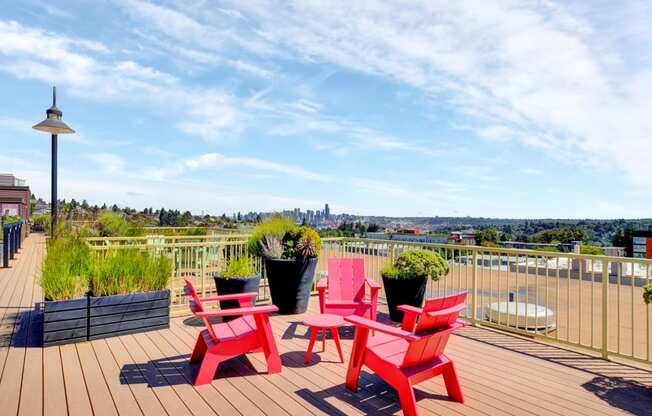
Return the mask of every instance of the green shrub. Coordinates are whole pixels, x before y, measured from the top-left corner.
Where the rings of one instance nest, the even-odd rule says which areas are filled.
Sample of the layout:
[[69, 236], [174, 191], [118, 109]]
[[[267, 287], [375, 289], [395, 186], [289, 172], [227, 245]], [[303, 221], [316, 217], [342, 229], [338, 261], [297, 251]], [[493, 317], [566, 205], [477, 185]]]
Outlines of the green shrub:
[[194, 227], [192, 228], [186, 229], [183, 231], [183, 235], [190, 236], [200, 236], [207, 235], [208, 231], [206, 227]]
[[50, 215], [48, 214], [38, 214], [33, 216], [32, 217], [32, 223], [35, 229], [38, 230], [48, 230], [50, 227]]
[[581, 254], [590, 255], [604, 255], [604, 250], [602, 247], [590, 245], [581, 245], [580, 248], [580, 252]]
[[643, 294], [643, 298], [645, 303], [648, 304], [651, 302], [652, 302], [652, 283], [646, 284], [648, 285], [643, 286], [644, 291]]
[[439, 254], [433, 251], [419, 249], [417, 250], [410, 250], [402, 252], [395, 260], [392, 264], [388, 265], [381, 269], [381, 273], [384, 277], [391, 278], [405, 279], [421, 277], [429, 277], [435, 281], [448, 273], [449, 266], [446, 260]]
[[226, 263], [220, 273], [220, 276], [224, 278], [248, 278], [253, 277], [258, 274], [255, 265], [254, 259], [248, 256], [242, 256], [238, 258], [232, 256]]
[[46, 255], [42, 266], [41, 285], [46, 300], [58, 300], [78, 298], [88, 290], [88, 277], [92, 262], [90, 249], [80, 236], [74, 235], [69, 235], [64, 237], [50, 240], [47, 249]]
[[111, 211], [104, 211], [98, 216], [97, 223], [100, 237], [138, 236], [143, 235], [143, 230], [142, 228], [130, 223], [119, 214]]
[[120, 249], [107, 251], [104, 257], [98, 255], [94, 260], [90, 272], [89, 287], [94, 296], [103, 296], [160, 290], [165, 288], [172, 272], [172, 268], [169, 259], [163, 255], [157, 255], [135, 249]]

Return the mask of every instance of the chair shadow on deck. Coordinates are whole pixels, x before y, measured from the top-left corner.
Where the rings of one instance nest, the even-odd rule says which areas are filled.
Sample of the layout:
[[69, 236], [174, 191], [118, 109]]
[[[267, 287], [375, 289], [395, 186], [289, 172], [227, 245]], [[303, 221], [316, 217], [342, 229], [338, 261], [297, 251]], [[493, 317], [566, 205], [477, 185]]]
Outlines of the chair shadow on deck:
[[649, 414], [649, 410], [652, 406], [652, 371], [631, 365], [607, 360], [595, 356], [507, 333], [490, 329], [469, 327], [455, 334], [457, 336], [476, 341], [499, 348], [591, 374], [595, 378], [585, 383], [581, 386], [612, 406], [635, 415]]
[[[189, 363], [190, 354], [184, 354], [171, 357], [151, 360], [145, 363], [127, 364], [122, 367], [120, 373], [120, 383], [129, 385], [136, 384], [147, 384], [148, 387], [156, 387], [168, 385], [178, 385], [185, 384], [192, 385], [199, 367], [199, 363]], [[258, 372], [245, 356], [239, 356], [219, 364], [216, 379], [257, 375], [266, 373]]]
[[635, 415], [649, 415], [652, 407], [652, 388], [636, 382], [619, 377], [596, 377], [581, 386], [612, 406]]
[[[401, 410], [399, 399], [392, 387], [376, 376], [362, 370], [359, 392], [353, 392], [347, 389], [343, 383], [321, 390], [315, 391], [305, 388], [295, 391], [298, 396], [330, 415], [344, 416], [349, 414], [344, 409], [336, 407], [331, 398], [345, 403], [366, 415], [393, 414]], [[417, 402], [428, 399], [450, 401], [448, 396], [425, 392], [418, 387], [414, 389]]]

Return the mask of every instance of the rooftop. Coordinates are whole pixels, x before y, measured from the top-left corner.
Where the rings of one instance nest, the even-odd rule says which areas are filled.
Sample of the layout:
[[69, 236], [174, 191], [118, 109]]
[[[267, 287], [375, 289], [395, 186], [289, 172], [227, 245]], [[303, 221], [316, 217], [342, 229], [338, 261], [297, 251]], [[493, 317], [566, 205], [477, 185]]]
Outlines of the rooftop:
[[[350, 393], [343, 385], [347, 365], [338, 363], [335, 349], [328, 345], [326, 351], [313, 356], [311, 364], [303, 365], [303, 357], [308, 341], [299, 316], [273, 316], [271, 320], [283, 363], [283, 372], [267, 376], [261, 354], [249, 354], [244, 358], [232, 360], [220, 367], [221, 374], [212, 384], [196, 388], [191, 383], [197, 368], [187, 362], [200, 326], [191, 317], [172, 318], [170, 329], [42, 349], [37, 336], [40, 317], [33, 304], [42, 301], [41, 290], [37, 283], [40, 261], [46, 248], [43, 235], [32, 234], [10, 269], [0, 269], [0, 406], [4, 415], [73, 414], [169, 414], [218, 415], [391, 414], [401, 411], [394, 391], [378, 377], [363, 370], [363, 381], [358, 393]], [[497, 414], [526, 415], [587, 415], [648, 414], [652, 404], [652, 372], [644, 367], [618, 363], [512, 334], [470, 326], [453, 336], [447, 351], [455, 361], [466, 398], [465, 405], [447, 400], [441, 378], [417, 385], [417, 400], [422, 414], [492, 415]], [[350, 353], [352, 334], [344, 327], [342, 334], [345, 357]], [[310, 309], [314, 312], [319, 309], [314, 297]]]

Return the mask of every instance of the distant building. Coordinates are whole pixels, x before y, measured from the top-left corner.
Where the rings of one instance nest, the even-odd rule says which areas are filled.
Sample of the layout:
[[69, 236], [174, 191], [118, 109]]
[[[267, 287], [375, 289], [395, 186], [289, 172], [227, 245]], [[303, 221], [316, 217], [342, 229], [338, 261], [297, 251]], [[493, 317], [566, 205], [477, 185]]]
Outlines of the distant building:
[[463, 244], [472, 245], [476, 245], [476, 235], [474, 230], [470, 229], [468, 230], [458, 231], [454, 231], [450, 233], [450, 238], [453, 242]]
[[407, 242], [430, 243], [443, 244], [448, 243], [448, 238], [444, 237], [439, 237], [426, 235], [408, 234], [393, 233], [375, 232], [367, 232], [366, 237], [370, 239], [385, 240], [400, 241]]
[[[11, 174], [0, 174], [0, 216], [11, 215], [19, 215], [24, 221], [28, 222], [30, 217], [30, 202], [31, 192], [25, 181], [17, 178]], [[26, 234], [28, 227], [23, 227]]]
[[626, 253], [628, 257], [643, 258], [652, 259], [652, 230], [639, 230], [632, 232], [631, 237], [627, 242], [626, 249]]
[[324, 213], [324, 218], [327, 220], [331, 219], [330, 218], [330, 209], [328, 203], [325, 204]]

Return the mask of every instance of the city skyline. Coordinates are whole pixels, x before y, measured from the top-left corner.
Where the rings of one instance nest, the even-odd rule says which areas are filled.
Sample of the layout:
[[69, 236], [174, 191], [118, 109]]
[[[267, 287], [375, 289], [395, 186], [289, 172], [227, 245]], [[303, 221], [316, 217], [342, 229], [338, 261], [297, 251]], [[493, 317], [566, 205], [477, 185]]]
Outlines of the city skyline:
[[57, 84], [63, 117], [78, 133], [59, 139], [59, 197], [114, 202], [139, 209], [155, 206], [198, 212], [277, 211], [292, 207], [316, 210], [328, 199], [334, 212], [395, 216], [477, 216], [511, 218], [645, 218], [651, 204], [652, 165], [645, 160], [652, 135], [647, 109], [652, 106], [650, 27], [646, 24], [652, 14], [649, 3], [630, 1], [615, 5], [604, 0], [587, 6], [577, 3], [488, 2], [471, 6], [465, 2], [417, 3], [407, 10], [389, 2], [343, 3], [337, 9], [320, 3], [235, 2], [106, 0], [88, 5], [87, 0], [69, 0], [48, 4], [26, 0], [7, 5], [0, 14], [0, 85], [6, 98], [0, 105], [0, 128], [3, 145], [0, 169], [26, 179], [36, 194], [49, 199], [49, 142], [32, 128], [50, 104], [50, 87]]

